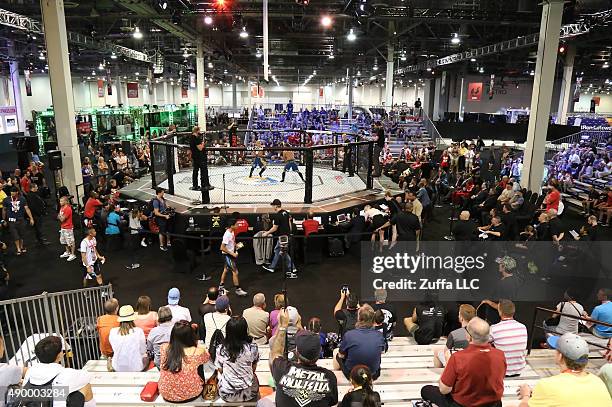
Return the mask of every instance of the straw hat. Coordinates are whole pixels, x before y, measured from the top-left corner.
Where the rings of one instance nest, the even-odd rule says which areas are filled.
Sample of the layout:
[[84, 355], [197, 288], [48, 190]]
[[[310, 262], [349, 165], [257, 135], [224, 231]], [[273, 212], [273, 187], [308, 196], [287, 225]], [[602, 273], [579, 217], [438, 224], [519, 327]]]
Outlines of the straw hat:
[[118, 315], [118, 322], [125, 322], [134, 321], [136, 318], [136, 314], [132, 306], [130, 305], [124, 305], [120, 307]]

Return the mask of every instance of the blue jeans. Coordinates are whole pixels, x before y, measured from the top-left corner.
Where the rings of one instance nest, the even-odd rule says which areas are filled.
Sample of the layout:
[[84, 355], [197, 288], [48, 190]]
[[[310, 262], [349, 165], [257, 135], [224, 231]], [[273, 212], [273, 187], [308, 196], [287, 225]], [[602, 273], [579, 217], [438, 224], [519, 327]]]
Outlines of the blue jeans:
[[[274, 250], [274, 256], [272, 262], [270, 266], [273, 269], [275, 269], [281, 256], [280, 251], [281, 253], [280, 243], [278, 239], [277, 241]], [[293, 270], [293, 265], [292, 260], [289, 254], [289, 247], [287, 247], [286, 252], [284, 255], [287, 263], [287, 267], [286, 272], [292, 272]]]

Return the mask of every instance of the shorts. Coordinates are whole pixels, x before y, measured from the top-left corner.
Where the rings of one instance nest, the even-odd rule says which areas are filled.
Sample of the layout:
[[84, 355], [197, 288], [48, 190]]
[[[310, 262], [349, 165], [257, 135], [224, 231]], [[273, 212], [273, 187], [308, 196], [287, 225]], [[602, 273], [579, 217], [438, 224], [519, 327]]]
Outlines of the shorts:
[[22, 240], [24, 235], [25, 235], [25, 220], [23, 219], [18, 219], [15, 221], [9, 221], [8, 224], [8, 228], [11, 236], [14, 241]]
[[164, 218], [165, 217], [156, 216], [155, 219], [155, 221], [159, 229], [159, 233], [164, 234], [168, 232], [168, 219]]
[[73, 229], [60, 229], [60, 244], [69, 246], [73, 246], [75, 242], [74, 236]]
[[372, 219], [372, 226], [373, 230], [375, 230], [381, 227], [386, 223], [386, 219], [384, 215], [378, 214], [379, 215], [375, 215]]
[[[94, 264], [93, 265], [93, 275], [90, 277], [92, 278], [96, 277], [101, 276], [101, 264], [99, 260], [96, 260]], [[87, 267], [83, 266], [83, 277], [86, 278], [89, 276], [87, 269]]]
[[235, 258], [234, 258], [231, 256], [224, 253], [223, 254], [224, 262], [224, 266], [231, 270], [232, 272], [236, 272], [237, 270], [237, 268]]
[[251, 167], [254, 168], [258, 167], [262, 168], [266, 166], [265, 161], [260, 157], [255, 157]]
[[294, 171], [299, 172], [298, 166], [296, 162], [294, 161], [290, 161], [285, 164], [284, 171], [288, 171], [290, 170]]

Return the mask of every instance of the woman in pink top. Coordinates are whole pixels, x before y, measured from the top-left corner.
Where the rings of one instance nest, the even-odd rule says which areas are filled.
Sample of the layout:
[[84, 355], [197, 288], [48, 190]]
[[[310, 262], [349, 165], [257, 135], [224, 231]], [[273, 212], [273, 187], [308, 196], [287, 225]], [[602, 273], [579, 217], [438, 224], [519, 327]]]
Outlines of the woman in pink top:
[[197, 369], [209, 361], [210, 357], [205, 347], [197, 344], [197, 330], [187, 321], [182, 320], [174, 324], [169, 343], [162, 345], [161, 350], [161, 371], [158, 385], [159, 391], [164, 400], [171, 402], [188, 402], [197, 399], [202, 394], [204, 382]]
[[146, 338], [148, 337], [149, 333], [152, 329], [158, 325], [158, 317], [157, 312], [151, 310], [151, 300], [149, 296], [140, 296], [135, 307], [137, 315], [135, 321], [134, 320], [135, 325], [143, 330]]

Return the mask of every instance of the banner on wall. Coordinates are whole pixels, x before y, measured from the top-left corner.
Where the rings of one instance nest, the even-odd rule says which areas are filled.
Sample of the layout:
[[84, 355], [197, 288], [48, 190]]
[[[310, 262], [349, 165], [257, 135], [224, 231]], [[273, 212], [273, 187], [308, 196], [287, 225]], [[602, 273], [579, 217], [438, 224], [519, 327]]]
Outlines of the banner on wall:
[[138, 98], [138, 83], [130, 82], [131, 83], [127, 83], [127, 90], [128, 98]]
[[324, 89], [325, 88], [321, 87], [319, 89], [319, 97], [323, 97], [324, 95]]
[[601, 101], [599, 96], [596, 96], [591, 99], [594, 101], [595, 106], [599, 106], [600, 105], [600, 101]]
[[492, 74], [490, 76], [490, 83], [488, 95], [490, 100], [493, 98], [494, 92], [494, 84], [495, 76], [496, 75]]
[[471, 82], [468, 86], [468, 96], [467, 94], [468, 101], [481, 101], [482, 94], [483, 90], [483, 83], [481, 82]]
[[182, 87], [181, 90], [181, 94], [182, 98], [187, 98], [188, 96], [188, 90], [186, 88]]
[[110, 68], [107, 68], [106, 73], [107, 92], [107, 93], [110, 97], [112, 94], [112, 84], [111, 73]]
[[209, 98], [209, 89], [207, 86], [205, 89], [205, 98]]
[[579, 102], [580, 97], [580, 93], [581, 87], [582, 77], [577, 77], [576, 80], [576, 84], [574, 89], [573, 98], [573, 102], [577, 103], [578, 102]]
[[264, 88], [258, 85], [255, 85], [251, 87], [251, 97], [256, 98], [264, 98], [265, 92], [264, 93]]
[[103, 97], [104, 95], [104, 80], [98, 79], [97, 81], [98, 93], [98, 97]]
[[591, 117], [569, 116], [567, 121], [567, 125], [572, 126], [579, 126], [581, 131], [585, 135], [591, 136], [606, 135], [612, 135], [612, 116]]
[[31, 74], [30, 70], [24, 70], [25, 85], [26, 91], [26, 95], [28, 96], [32, 96], [31, 76]]
[[193, 89], [197, 88], [196, 87], [196, 74], [192, 73], [190, 73], [189, 76], [189, 87]]
[[441, 77], [441, 85], [440, 94], [443, 95], [446, 93], [446, 82], [447, 72], [445, 71], [443, 71]]
[[150, 68], [149, 67], [147, 74], [147, 83], [148, 93], [150, 96], [153, 95], [153, 86], [154, 88], [153, 81], [153, 70]]

